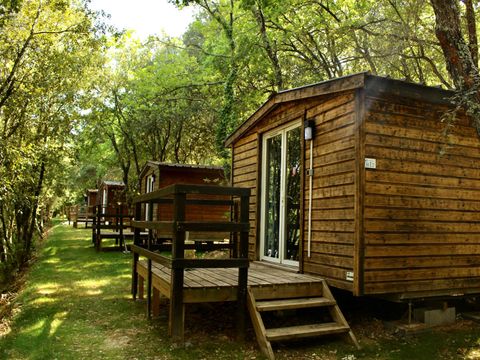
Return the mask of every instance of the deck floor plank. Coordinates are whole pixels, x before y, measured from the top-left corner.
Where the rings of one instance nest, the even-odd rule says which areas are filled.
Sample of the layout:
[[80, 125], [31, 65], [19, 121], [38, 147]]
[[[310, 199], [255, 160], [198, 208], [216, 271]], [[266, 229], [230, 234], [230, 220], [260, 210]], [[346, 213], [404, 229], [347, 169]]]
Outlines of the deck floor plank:
[[[271, 287], [272, 291], [283, 286], [306, 286], [320, 284], [324, 279], [311, 275], [301, 274], [275, 267], [259, 262], [251, 262], [248, 273], [248, 285], [253, 288], [265, 289]], [[234, 268], [196, 268], [184, 271], [184, 289], [187, 291], [207, 291], [211, 294], [217, 290], [220, 292], [231, 291], [235, 292], [238, 281], [238, 269]], [[152, 264], [153, 275], [163, 282], [170, 287], [171, 275], [171, 269], [157, 263]], [[138, 266], [143, 268], [142, 273], [146, 273], [147, 264], [146, 260], [140, 260]]]

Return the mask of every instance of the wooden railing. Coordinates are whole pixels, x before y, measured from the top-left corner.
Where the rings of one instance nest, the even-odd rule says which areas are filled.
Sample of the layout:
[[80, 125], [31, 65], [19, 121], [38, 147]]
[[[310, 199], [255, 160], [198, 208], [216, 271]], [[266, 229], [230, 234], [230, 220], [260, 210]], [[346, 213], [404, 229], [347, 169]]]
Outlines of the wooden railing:
[[[183, 298], [184, 270], [196, 268], [238, 268], [237, 317], [237, 330], [239, 335], [243, 336], [245, 329], [248, 268], [249, 264], [248, 257], [249, 203], [250, 189], [202, 185], [190, 185], [176, 184], [135, 198], [135, 219], [131, 222], [134, 229], [134, 244], [131, 248], [133, 254], [132, 287], [133, 299], [137, 294], [137, 265], [140, 256], [147, 258], [147, 313], [150, 318], [152, 303], [152, 262], [158, 263], [171, 269], [169, 328], [173, 342], [183, 342], [184, 324], [184, 307]], [[225, 247], [232, 249], [229, 259], [195, 259], [185, 258], [184, 250], [189, 247], [185, 242], [186, 231], [219, 232], [227, 232], [231, 234], [229, 243]], [[231, 211], [231, 221], [186, 221], [186, 209], [189, 204], [202, 205], [207, 212], [209, 206], [230, 205], [232, 210], [238, 204], [238, 211]], [[152, 240], [153, 236], [148, 237], [147, 244], [141, 247], [140, 229], [148, 229], [150, 235], [154, 229], [172, 233], [171, 249], [171, 258], [154, 251], [155, 246]], [[149, 219], [153, 219], [153, 203], [173, 202], [173, 218], [169, 221], [141, 221], [142, 207], [149, 203]], [[212, 199], [212, 196], [221, 196], [226, 200]], [[232, 214], [238, 214], [237, 218]]]
[[122, 250], [124, 243], [124, 230], [131, 227], [131, 220], [133, 215], [128, 214], [128, 208], [123, 205], [120, 205], [115, 208], [106, 208], [101, 205], [96, 205], [94, 208], [92, 228], [92, 241], [98, 251], [101, 250], [102, 230], [111, 230], [117, 233], [115, 237], [116, 243]]

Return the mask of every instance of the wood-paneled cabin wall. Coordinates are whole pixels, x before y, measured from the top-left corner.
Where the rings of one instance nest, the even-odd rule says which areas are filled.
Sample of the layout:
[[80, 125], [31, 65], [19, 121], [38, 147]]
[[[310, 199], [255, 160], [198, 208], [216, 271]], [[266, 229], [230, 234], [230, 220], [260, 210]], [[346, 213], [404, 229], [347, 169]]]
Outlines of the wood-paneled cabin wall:
[[377, 160], [377, 169], [365, 169], [364, 228], [365, 243], [364, 280], [364, 293], [371, 294], [424, 292], [431, 294], [436, 292], [453, 294], [480, 288], [480, 139], [465, 117], [458, 117], [451, 127], [441, 119], [447, 108], [442, 106], [396, 97], [380, 97], [367, 96], [365, 100], [365, 156]]
[[[303, 198], [303, 224], [301, 234], [303, 250], [301, 264], [305, 272], [317, 273], [329, 278], [336, 286], [351, 289], [352, 283], [345, 280], [347, 271], [353, 271], [354, 219], [354, 205], [355, 187], [354, 183], [355, 163], [355, 91], [350, 91], [338, 94], [327, 95], [305, 100], [295, 101], [280, 105], [234, 143], [232, 149], [232, 186], [246, 187], [251, 189], [250, 208], [250, 226], [249, 255], [250, 259], [259, 259], [258, 229], [260, 216], [259, 195], [261, 172], [261, 151], [262, 135], [275, 127], [295, 122], [302, 124], [305, 116], [315, 119], [316, 126], [315, 130], [313, 198], [313, 209], [311, 257], [307, 256], [306, 240], [308, 208], [308, 178], [304, 175], [302, 184]], [[305, 154], [302, 165], [304, 171], [310, 155], [308, 142], [301, 145]]]
[[[153, 186], [155, 190], [177, 183], [190, 184], [225, 185], [223, 170], [219, 169], [209, 169], [181, 167], [171, 167], [159, 170], [158, 166], [150, 166], [142, 175], [140, 187], [142, 194], [146, 192], [146, 183], [148, 176], [154, 175], [155, 178]], [[230, 219], [230, 207], [225, 205], [218, 205], [206, 207], [199, 205], [186, 205], [186, 219], [200, 221], [224, 221]], [[154, 220], [167, 221], [173, 219], [173, 206], [166, 204], [153, 204]], [[210, 196], [209, 198], [213, 200], [217, 199], [224, 200], [226, 197], [218, 196]], [[145, 209], [143, 209], [143, 218]], [[193, 199], [193, 196], [188, 197]]]
[[[259, 120], [232, 142], [232, 185], [251, 188], [249, 257], [259, 259], [259, 235], [262, 137], [268, 130], [306, 118], [315, 120], [313, 196], [311, 254], [308, 258], [307, 229], [309, 186], [305, 170], [309, 164], [310, 144], [302, 140], [304, 174], [302, 187], [303, 205], [300, 270], [324, 276], [331, 285], [350, 291], [356, 295], [425, 296], [480, 293], [480, 138], [465, 115], [459, 115], [453, 125], [441, 120], [447, 109], [445, 98], [447, 91], [366, 75], [373, 81], [358, 89], [278, 103], [263, 112]], [[375, 169], [364, 169], [365, 157], [377, 160]], [[354, 280], [346, 279], [349, 271], [354, 273]], [[301, 88], [291, 93], [302, 95]]]

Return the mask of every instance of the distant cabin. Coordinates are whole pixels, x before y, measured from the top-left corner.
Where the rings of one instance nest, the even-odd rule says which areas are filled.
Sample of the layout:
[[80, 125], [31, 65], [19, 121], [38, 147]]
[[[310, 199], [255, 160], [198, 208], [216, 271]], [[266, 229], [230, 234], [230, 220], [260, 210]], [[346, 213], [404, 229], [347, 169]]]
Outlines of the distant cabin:
[[86, 193], [86, 204], [88, 208], [90, 208], [96, 205], [97, 201], [98, 189], [88, 189]]
[[362, 73], [276, 93], [246, 120], [225, 142], [232, 150], [232, 185], [251, 189], [249, 257], [253, 260], [262, 260], [303, 272], [321, 275], [333, 286], [350, 291], [355, 295], [373, 295], [397, 299], [461, 295], [480, 292], [480, 140], [468, 117], [458, 113], [454, 123], [442, 122], [443, 115], [452, 108], [449, 100], [454, 92]]
[[103, 213], [115, 214], [120, 203], [125, 205], [126, 199], [125, 190], [125, 185], [122, 181], [118, 181], [105, 180], [100, 183], [96, 200], [96, 204], [101, 206]]
[[[226, 181], [223, 168], [218, 166], [181, 164], [152, 161], [148, 161], [143, 168], [140, 175], [140, 192], [143, 194], [151, 192], [173, 184], [189, 184], [222, 185], [226, 185]], [[204, 206], [192, 205], [188, 205], [186, 211], [186, 220], [217, 221], [225, 220], [230, 209], [223, 205], [210, 207], [206, 213]], [[153, 204], [153, 220], [166, 221], [170, 220], [173, 215], [173, 210], [171, 205], [163, 205]], [[143, 212], [143, 217], [147, 219], [149, 211], [148, 204]]]

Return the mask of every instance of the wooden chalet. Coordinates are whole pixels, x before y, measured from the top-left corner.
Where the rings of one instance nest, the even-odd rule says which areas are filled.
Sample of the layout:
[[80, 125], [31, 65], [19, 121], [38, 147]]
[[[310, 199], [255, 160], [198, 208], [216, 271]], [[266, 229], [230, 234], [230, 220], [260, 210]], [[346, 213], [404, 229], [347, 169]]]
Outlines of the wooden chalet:
[[88, 189], [86, 192], [86, 205], [89, 207], [94, 207], [97, 203], [98, 189]]
[[96, 205], [100, 205], [104, 213], [114, 213], [119, 205], [126, 202], [125, 193], [125, 184], [121, 181], [117, 181], [105, 180], [100, 183], [98, 189], [98, 193], [96, 197]]
[[[125, 250], [125, 241], [128, 239], [133, 239], [133, 232], [130, 231], [130, 220], [133, 216], [129, 214], [129, 208], [126, 202], [125, 186], [123, 182], [117, 181], [104, 180], [100, 183], [96, 197], [96, 204], [94, 207], [92, 217], [92, 241], [97, 251], [104, 250]], [[115, 247], [103, 248], [102, 242], [105, 239], [115, 239]], [[89, 199], [93, 197], [94, 191], [89, 192]]]
[[[223, 168], [218, 166], [204, 165], [181, 164], [152, 161], [148, 161], [145, 165], [140, 174], [140, 193], [145, 194], [168, 186], [174, 184], [212, 185], [216, 186], [225, 185], [226, 182]], [[194, 204], [189, 204], [186, 210], [186, 215], [187, 219], [195, 219], [199, 221], [220, 220], [226, 220], [230, 215], [230, 207], [224, 205], [210, 206], [207, 212], [204, 207]], [[153, 220], [166, 221], [170, 220], [173, 216], [173, 208], [171, 204], [153, 204]], [[143, 212], [144, 219], [149, 211], [149, 205], [147, 204]], [[225, 199], [225, 196], [218, 196], [214, 197], [218, 199]]]
[[249, 216], [249, 258], [310, 274], [320, 275], [332, 286], [349, 291], [357, 296], [370, 295], [392, 298], [397, 300], [441, 296], [454, 296], [480, 293], [480, 140], [468, 117], [458, 113], [453, 123], [442, 121], [446, 112], [453, 110], [450, 102], [453, 92], [364, 73], [360, 73], [299, 88], [279, 92], [270, 98], [225, 141], [232, 150], [232, 186], [251, 189]]

